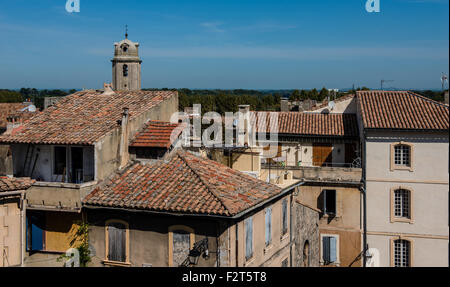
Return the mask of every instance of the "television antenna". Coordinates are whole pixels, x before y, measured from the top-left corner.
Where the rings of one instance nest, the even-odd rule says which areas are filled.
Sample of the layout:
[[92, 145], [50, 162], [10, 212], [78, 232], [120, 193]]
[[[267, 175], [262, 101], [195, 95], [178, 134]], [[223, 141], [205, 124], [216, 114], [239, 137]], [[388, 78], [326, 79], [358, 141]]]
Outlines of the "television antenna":
[[394, 80], [383, 80], [385, 79], [381, 80], [381, 90], [383, 90], [384, 84], [388, 82], [394, 82]]

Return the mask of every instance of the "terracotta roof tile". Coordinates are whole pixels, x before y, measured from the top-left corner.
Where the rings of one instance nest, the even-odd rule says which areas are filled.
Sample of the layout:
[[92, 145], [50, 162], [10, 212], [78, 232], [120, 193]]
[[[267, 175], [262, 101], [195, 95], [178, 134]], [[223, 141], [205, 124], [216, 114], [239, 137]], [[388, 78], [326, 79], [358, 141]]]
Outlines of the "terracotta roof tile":
[[437, 102], [417, 94], [407, 91], [357, 91], [358, 104], [361, 111], [364, 128], [375, 129], [394, 129], [417, 130], [449, 130], [449, 106]]
[[[284, 112], [272, 113], [278, 116], [278, 128], [275, 127], [274, 122], [270, 127], [269, 112], [255, 112], [257, 113], [252, 113], [251, 120], [252, 125], [257, 127], [258, 132], [275, 132], [281, 134], [313, 136], [328, 136], [351, 137], [358, 137], [359, 133], [356, 115], [352, 114], [324, 114], [312, 113], [290, 112]], [[261, 128], [259, 126], [261, 120]]]
[[3, 177], [4, 176], [0, 177], [0, 193], [3, 192], [9, 192], [21, 190], [25, 190], [32, 186], [32, 185], [35, 181], [29, 178], [15, 178]]
[[130, 147], [152, 147], [169, 148], [176, 140], [182, 132], [184, 128], [184, 124], [174, 124], [167, 122], [154, 121], [150, 121], [143, 130], [143, 131], [137, 134], [134, 139], [130, 145]]
[[28, 106], [26, 105], [28, 104], [20, 103], [0, 103], [0, 127], [2, 128], [6, 128], [7, 124], [7, 119], [9, 115], [20, 112], [20, 110]]
[[177, 151], [169, 161], [158, 161], [151, 164], [136, 163], [121, 174], [117, 174], [103, 186], [99, 187], [86, 197], [83, 203], [87, 205], [109, 207], [137, 209], [167, 212], [195, 214], [202, 214], [226, 216], [233, 216], [252, 207], [261, 202], [281, 193], [281, 189], [275, 185], [269, 184], [210, 160], [200, 158], [184, 151]]
[[45, 144], [69, 144], [92, 145], [107, 133], [118, 126], [118, 120], [122, 119], [123, 108], [129, 108], [129, 115], [131, 119], [153, 107], [176, 94], [176, 92], [168, 91], [137, 91], [133, 92], [125, 91], [117, 91], [111, 95], [105, 95], [100, 92], [92, 90], [85, 90], [65, 97], [55, 104], [31, 119], [24, 125], [12, 131], [11, 135], [6, 135], [0, 136], [0, 143], [22, 143]]

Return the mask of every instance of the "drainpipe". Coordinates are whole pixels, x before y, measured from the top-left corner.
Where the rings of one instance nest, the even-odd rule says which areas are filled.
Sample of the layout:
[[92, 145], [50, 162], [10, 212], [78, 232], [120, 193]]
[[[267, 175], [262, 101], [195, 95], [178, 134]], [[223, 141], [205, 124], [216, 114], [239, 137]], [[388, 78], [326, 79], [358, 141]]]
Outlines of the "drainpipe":
[[120, 156], [120, 164], [119, 169], [120, 169], [124, 168], [127, 164], [129, 159], [128, 156], [128, 146], [129, 142], [128, 135], [128, 129], [129, 113], [129, 109], [127, 108], [123, 108], [123, 111], [121, 125], [121, 129], [120, 150], [119, 149]]
[[363, 176], [362, 180], [363, 186], [361, 190], [363, 197], [363, 267], [366, 267], [367, 261], [367, 252], [368, 248], [367, 239], [367, 200], [366, 179], [366, 132], [364, 129], [363, 134], [363, 145], [362, 160]]

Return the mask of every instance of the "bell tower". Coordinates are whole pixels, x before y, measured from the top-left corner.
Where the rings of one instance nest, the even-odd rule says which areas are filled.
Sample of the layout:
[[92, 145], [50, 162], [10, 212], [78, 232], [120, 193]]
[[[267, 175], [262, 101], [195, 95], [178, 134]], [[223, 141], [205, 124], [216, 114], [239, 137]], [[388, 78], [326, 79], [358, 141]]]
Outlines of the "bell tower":
[[139, 43], [134, 43], [128, 39], [128, 28], [125, 35], [125, 39], [118, 43], [115, 43], [115, 52], [114, 57], [112, 60], [113, 80], [112, 78], [113, 89], [117, 91], [124, 90], [133, 91], [137, 91], [141, 89], [141, 65], [142, 61], [139, 57]]

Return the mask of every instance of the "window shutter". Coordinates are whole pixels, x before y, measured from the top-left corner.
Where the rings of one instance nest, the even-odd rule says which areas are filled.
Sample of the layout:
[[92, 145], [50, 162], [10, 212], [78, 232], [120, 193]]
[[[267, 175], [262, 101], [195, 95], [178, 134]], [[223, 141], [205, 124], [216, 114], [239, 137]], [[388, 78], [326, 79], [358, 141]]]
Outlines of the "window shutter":
[[266, 209], [265, 218], [265, 241], [267, 247], [271, 242], [272, 232], [272, 208], [268, 208]]
[[122, 226], [116, 225], [108, 225], [108, 234], [109, 252], [108, 259], [111, 261], [122, 262], [126, 262], [126, 230]]
[[282, 229], [283, 227], [282, 232], [283, 235], [287, 233], [288, 229], [287, 211], [287, 199], [284, 199], [282, 205]]
[[323, 237], [323, 259], [325, 263], [329, 263], [331, 258], [330, 257], [330, 237]]
[[330, 262], [337, 262], [337, 239], [334, 237], [330, 237]]
[[253, 255], [253, 221], [251, 217], [247, 219], [245, 223], [246, 239], [246, 258], [247, 260], [251, 258]]

